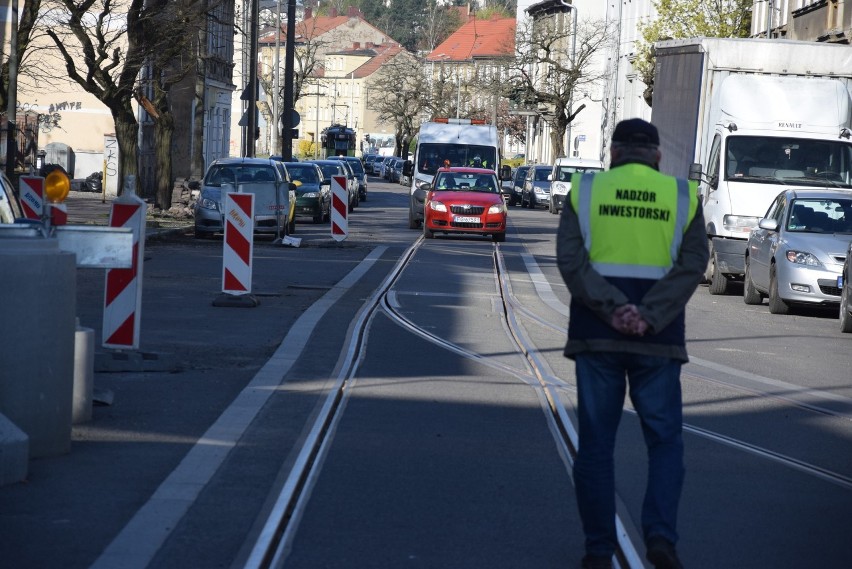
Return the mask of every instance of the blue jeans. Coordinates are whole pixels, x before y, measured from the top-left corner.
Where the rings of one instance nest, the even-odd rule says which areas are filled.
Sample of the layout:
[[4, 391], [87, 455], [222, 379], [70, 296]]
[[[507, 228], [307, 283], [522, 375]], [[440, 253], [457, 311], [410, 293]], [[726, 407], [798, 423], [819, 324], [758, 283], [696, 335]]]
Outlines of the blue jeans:
[[579, 448], [574, 467], [575, 491], [586, 539], [586, 552], [591, 555], [612, 556], [617, 544], [615, 517], [614, 445], [628, 382], [631, 401], [639, 416], [648, 453], [648, 477], [641, 518], [642, 529], [646, 540], [652, 536], [661, 536], [676, 544], [678, 537], [676, 531], [677, 511], [684, 479], [680, 374], [681, 362], [670, 358], [615, 352], [580, 353], [575, 357], [579, 407]]

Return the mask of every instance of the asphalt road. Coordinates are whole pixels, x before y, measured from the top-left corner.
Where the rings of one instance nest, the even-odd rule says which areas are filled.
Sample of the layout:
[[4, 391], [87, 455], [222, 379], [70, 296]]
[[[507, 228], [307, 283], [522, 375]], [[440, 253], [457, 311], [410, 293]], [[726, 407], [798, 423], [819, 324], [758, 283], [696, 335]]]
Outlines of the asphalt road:
[[[193, 240], [190, 230], [150, 240], [146, 247], [141, 350], [148, 355], [146, 371], [96, 372], [95, 388], [112, 395], [112, 404], [95, 406], [92, 422], [74, 427], [71, 454], [31, 461], [28, 482], [0, 488], [0, 566], [15, 568], [74, 567], [241, 567], [275, 497], [271, 490], [287, 475], [351, 340], [351, 322], [420, 233], [407, 229], [406, 188], [373, 181], [368, 201], [351, 214], [351, 237], [341, 244], [331, 241], [327, 227], [300, 220], [301, 248], [282, 247], [261, 239], [255, 242], [253, 292], [261, 302], [255, 309], [212, 306], [221, 288], [221, 240]], [[582, 544], [568, 468], [557, 451], [534, 387], [413, 335], [382, 311], [370, 323], [365, 349], [343, 413], [299, 517], [285, 567], [577, 567]], [[713, 296], [702, 286], [688, 306], [687, 331], [692, 362], [683, 370], [688, 475], [681, 512], [681, 553], [688, 568], [852, 567], [848, 517], [852, 504], [851, 461], [852, 386], [848, 355], [852, 336], [839, 333], [836, 313], [807, 311], [791, 316], [769, 315], [767, 306], [747, 307], [738, 296]], [[507, 366], [523, 366], [498, 309], [493, 272], [493, 244], [486, 240], [442, 237], [421, 245], [392, 289], [399, 312], [424, 331]], [[573, 366], [561, 356], [569, 297], [554, 265], [553, 239], [557, 216], [512, 207], [507, 242], [500, 245], [516, 298], [534, 317], [522, 322], [570, 406], [573, 397]], [[618, 440], [617, 481], [626, 531], [635, 535], [644, 484], [644, 448], [638, 423], [628, 406]], [[103, 274], [80, 270], [77, 279], [77, 309], [82, 325], [95, 329], [99, 346], [103, 296]]]

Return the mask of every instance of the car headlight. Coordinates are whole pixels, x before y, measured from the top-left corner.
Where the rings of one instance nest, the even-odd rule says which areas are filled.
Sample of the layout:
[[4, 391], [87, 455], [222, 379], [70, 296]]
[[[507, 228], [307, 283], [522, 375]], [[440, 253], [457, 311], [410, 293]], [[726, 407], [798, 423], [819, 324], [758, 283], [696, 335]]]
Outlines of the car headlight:
[[495, 204], [489, 207], [488, 212], [490, 214], [495, 214], [502, 213], [506, 212], [506, 208], [505, 204], [501, 203], [502, 204]]
[[555, 195], [560, 195], [567, 194], [570, 188], [570, 184], [560, 182], [556, 182], [552, 187], [552, 193]]
[[723, 224], [725, 229], [730, 231], [747, 232], [754, 228], [758, 225], [759, 218], [751, 216], [725, 215], [723, 218]]
[[429, 204], [429, 208], [433, 210], [434, 211], [442, 212], [446, 212], [448, 211], [446, 205], [441, 202], [434, 201], [430, 201]]
[[796, 264], [800, 264], [817, 267], [818, 266], [822, 266], [822, 264], [815, 256], [808, 252], [802, 251], [788, 250], [786, 253], [786, 257], [788, 261]]
[[318, 193], [316, 192], [304, 192], [306, 193], [302, 193], [300, 197], [307, 198], [314, 198], [318, 197]]
[[218, 205], [216, 201], [210, 198], [202, 197], [198, 203], [201, 208], [205, 209], [218, 210]]

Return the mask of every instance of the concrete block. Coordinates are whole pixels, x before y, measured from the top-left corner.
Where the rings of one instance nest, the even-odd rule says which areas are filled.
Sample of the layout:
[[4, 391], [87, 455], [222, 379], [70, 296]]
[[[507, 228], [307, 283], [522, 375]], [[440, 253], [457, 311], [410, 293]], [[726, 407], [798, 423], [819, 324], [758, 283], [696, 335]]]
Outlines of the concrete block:
[[28, 470], [29, 450], [29, 437], [4, 415], [0, 413], [0, 486], [22, 481], [26, 478]]

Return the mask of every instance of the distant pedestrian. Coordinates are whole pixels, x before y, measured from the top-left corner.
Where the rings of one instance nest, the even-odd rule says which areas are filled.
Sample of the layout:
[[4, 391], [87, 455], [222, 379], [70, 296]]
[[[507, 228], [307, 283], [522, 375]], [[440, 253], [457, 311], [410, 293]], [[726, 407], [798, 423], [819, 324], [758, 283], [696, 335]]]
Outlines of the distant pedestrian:
[[685, 306], [702, 278], [709, 256], [703, 217], [695, 183], [659, 173], [659, 134], [655, 126], [638, 118], [618, 122], [612, 137], [610, 170], [596, 174], [574, 174], [571, 192], [561, 215], [556, 244], [558, 266], [571, 294], [569, 329], [564, 355], [575, 360], [578, 395], [579, 448], [574, 467], [576, 497], [585, 535], [584, 569], [610, 568], [617, 545], [614, 464], [614, 443], [628, 385], [631, 401], [639, 416], [648, 452], [648, 477], [641, 518], [647, 558], [657, 569], [682, 568], [675, 546], [678, 540], [676, 521], [684, 474], [680, 374], [682, 363], [688, 361], [685, 343]]

